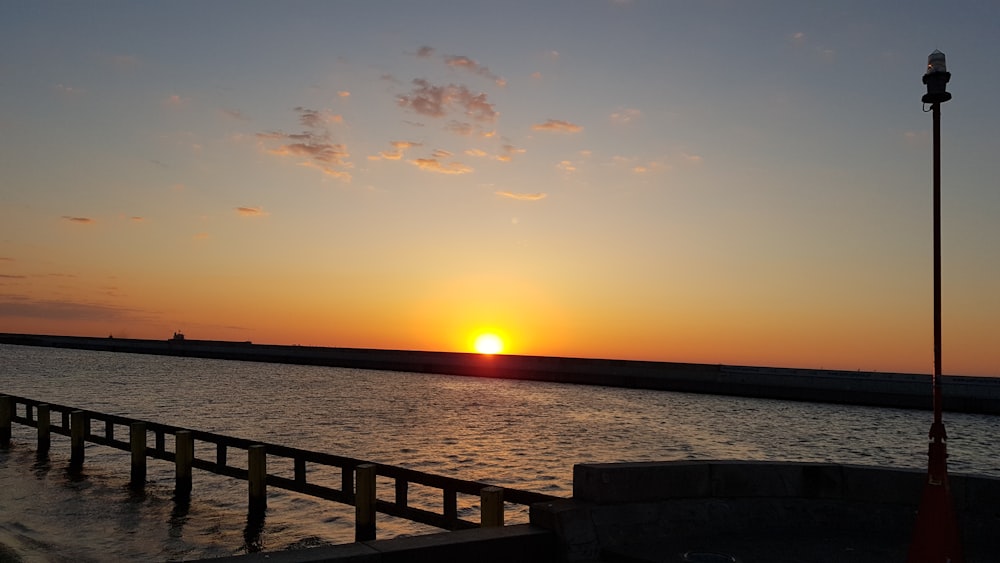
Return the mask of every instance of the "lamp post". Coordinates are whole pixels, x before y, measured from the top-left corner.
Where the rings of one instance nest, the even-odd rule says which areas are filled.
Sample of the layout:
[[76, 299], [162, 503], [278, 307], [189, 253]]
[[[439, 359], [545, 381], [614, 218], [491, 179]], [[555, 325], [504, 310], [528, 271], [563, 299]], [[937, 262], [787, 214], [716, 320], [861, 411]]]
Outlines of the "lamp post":
[[933, 122], [933, 222], [934, 330], [934, 368], [932, 383], [934, 419], [929, 433], [928, 472], [918, 511], [914, 534], [908, 556], [908, 563], [962, 563], [963, 559], [956, 517], [949, 487], [947, 472], [946, 433], [942, 418], [942, 394], [941, 390], [942, 368], [941, 320], [940, 149], [940, 105], [953, 97], [945, 88], [952, 75], [947, 71], [945, 55], [936, 49], [928, 58], [927, 69], [922, 79], [928, 91], [922, 98], [923, 104], [930, 104]]

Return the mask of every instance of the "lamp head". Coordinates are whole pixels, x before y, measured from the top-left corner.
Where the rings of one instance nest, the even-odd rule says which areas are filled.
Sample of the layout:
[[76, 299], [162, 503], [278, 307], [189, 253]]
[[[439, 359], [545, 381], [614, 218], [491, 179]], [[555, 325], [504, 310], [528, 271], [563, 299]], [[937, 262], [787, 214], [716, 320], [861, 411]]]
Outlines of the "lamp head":
[[946, 86], [949, 81], [951, 76], [947, 69], [945, 54], [936, 49], [928, 57], [927, 68], [923, 78], [923, 82], [927, 87], [927, 92], [922, 98], [923, 103], [933, 104], [946, 102], [952, 98], [952, 95], [946, 91]]

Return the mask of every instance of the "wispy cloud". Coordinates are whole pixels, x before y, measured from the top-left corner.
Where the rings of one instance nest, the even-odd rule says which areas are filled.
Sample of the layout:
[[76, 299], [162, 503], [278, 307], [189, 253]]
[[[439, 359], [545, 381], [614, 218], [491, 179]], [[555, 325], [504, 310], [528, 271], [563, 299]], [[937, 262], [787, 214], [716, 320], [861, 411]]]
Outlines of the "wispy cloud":
[[330, 124], [336, 123], [338, 124], [343, 122], [342, 116], [330, 112], [310, 109], [299, 106], [293, 109], [299, 113], [300, 124], [305, 127], [311, 129], [323, 128]]
[[79, 88], [66, 85], [60, 83], [56, 85], [56, 91], [60, 94], [68, 97], [82, 95], [84, 92], [84, 90]]
[[471, 58], [464, 56], [445, 56], [445, 63], [452, 68], [466, 70], [476, 75], [484, 77], [489, 79], [499, 86], [505, 86], [506, 82], [503, 78], [495, 74], [486, 67], [480, 64]]
[[219, 110], [224, 116], [240, 121], [250, 121], [250, 119], [239, 110], [229, 109], [224, 108]]
[[26, 279], [27, 277], [26, 275], [4, 274], [0, 274], [0, 279]]
[[191, 97], [184, 97], [174, 94], [169, 96], [164, 100], [163, 104], [168, 107], [179, 107], [187, 104], [191, 101]]
[[466, 122], [461, 122], [453, 120], [444, 128], [447, 130], [463, 136], [471, 136], [475, 130], [475, 128], [473, 124]]
[[[489, 79], [499, 86], [505, 86], [506, 82], [503, 78], [489, 70], [486, 66], [481, 64], [468, 56], [460, 55], [442, 55], [441, 60], [450, 68], [469, 72], [469, 73]], [[430, 58], [434, 56], [436, 52], [434, 48], [427, 46], [422, 46], [416, 51], [416, 56], [422, 58]]]
[[542, 123], [536, 124], [532, 126], [533, 129], [539, 131], [565, 132], [570, 133], [577, 133], [583, 130], [582, 126], [564, 120], [550, 119]]
[[344, 90], [342, 90], [337, 92], [338, 97], [343, 98], [347, 98], [351, 96], [351, 92]]
[[623, 124], [630, 123], [641, 116], [640, 110], [632, 108], [623, 108], [612, 113], [610, 117], [613, 123]]
[[422, 170], [432, 172], [444, 174], [455, 175], [464, 174], [473, 172], [472, 168], [458, 162], [444, 162], [438, 158], [420, 158], [408, 161]]
[[492, 155], [486, 151], [476, 148], [467, 149], [463, 151], [465, 155], [479, 158], [488, 157], [495, 160], [503, 162], [510, 162], [516, 155], [525, 153], [526, 149], [519, 148], [509, 144], [504, 144], [501, 149], [499, 154]]
[[816, 45], [812, 42], [810, 42], [809, 38], [805, 32], [797, 31], [788, 36], [788, 41], [796, 50], [807, 49], [807, 52], [812, 52], [821, 62], [830, 64], [835, 63], [837, 59], [837, 53], [835, 49]]
[[438, 118], [445, 117], [449, 112], [456, 111], [476, 121], [487, 122], [493, 122], [498, 114], [493, 104], [489, 102], [485, 93], [473, 93], [464, 85], [450, 84], [446, 86], [436, 86], [423, 79], [413, 79], [414, 87], [410, 93], [399, 97], [397, 102], [400, 106], [425, 116]]
[[91, 224], [96, 223], [96, 220], [88, 217], [70, 216], [62, 216], [61, 218], [67, 221], [79, 224]]
[[572, 162], [568, 160], [564, 160], [559, 162], [555, 167], [566, 172], [575, 172], [577, 169], [576, 165]]
[[0, 262], [11, 262], [15, 261], [15, 259], [10, 257], [8, 257], [0, 256]]
[[139, 310], [94, 303], [78, 302], [62, 300], [46, 300], [12, 297], [7, 297], [0, 300], [0, 316], [57, 320], [85, 320], [90, 321], [133, 320], [147, 316], [146, 312]]
[[333, 142], [328, 125], [342, 123], [341, 116], [321, 111], [296, 106], [295, 110], [299, 115], [299, 123], [308, 129], [300, 133], [285, 133], [281, 131], [274, 131], [256, 134], [262, 143], [274, 145], [266, 151], [275, 156], [300, 158], [299, 165], [315, 168], [326, 174], [345, 181], [350, 181], [352, 175], [346, 170], [351, 168], [350, 156], [345, 145]]
[[496, 160], [503, 162], [510, 162], [515, 155], [522, 154], [526, 153], [526, 149], [516, 147], [512, 145], [508, 144], [504, 144], [501, 149], [502, 150], [501, 154], [497, 155]]
[[655, 172], [661, 170], [665, 170], [670, 168], [670, 166], [658, 161], [651, 161], [644, 164], [639, 164], [632, 166], [631, 171], [636, 174], [645, 174]]
[[140, 62], [137, 56], [131, 55], [116, 55], [111, 57], [111, 63], [115, 66], [122, 69], [129, 69], [138, 66]]
[[131, 218], [130, 216], [130, 221], [138, 223], [144, 222], [146, 218], [139, 216], [132, 216]]
[[368, 156], [369, 160], [377, 160], [381, 159], [394, 160], [400, 160], [403, 156], [406, 150], [414, 147], [421, 146], [422, 143], [410, 141], [391, 141], [392, 150], [382, 151], [376, 155]]
[[547, 197], [547, 193], [518, 193], [506, 191], [496, 191], [495, 194], [502, 197], [523, 201], [537, 201]]
[[261, 217], [270, 215], [270, 213], [264, 211], [262, 207], [256, 206], [254, 207], [246, 206], [235, 207], [235, 211], [241, 216], [250, 217]]

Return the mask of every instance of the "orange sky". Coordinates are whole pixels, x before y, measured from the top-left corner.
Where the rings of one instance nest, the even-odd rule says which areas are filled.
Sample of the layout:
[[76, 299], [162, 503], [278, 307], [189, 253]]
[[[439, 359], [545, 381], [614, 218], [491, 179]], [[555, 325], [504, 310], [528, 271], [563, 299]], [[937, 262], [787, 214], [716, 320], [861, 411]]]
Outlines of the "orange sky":
[[[268, 5], [241, 11], [226, 2], [132, 8], [70, 6], [54, 14], [39, 4], [0, 8], [0, 49], [11, 56], [0, 67], [7, 80], [0, 97], [0, 332], [163, 338], [180, 329], [190, 338], [349, 347], [469, 351], [477, 333], [500, 334], [506, 353], [930, 373], [932, 365], [930, 115], [921, 111], [924, 59], [934, 47], [947, 51], [955, 99], [944, 106], [944, 372], [1000, 376], [1000, 259], [1000, 192], [995, 186], [998, 74], [974, 70], [991, 68], [1000, 8], [967, 1], [943, 13], [928, 1], [902, 12], [855, 1], [825, 7], [786, 1], [769, 13], [738, 3], [710, 2], [681, 7], [658, 3], [598, 0], [513, 7], [471, 1], [463, 13], [432, 13], [411, 3]], [[933, 27], [922, 14], [938, 13]]]

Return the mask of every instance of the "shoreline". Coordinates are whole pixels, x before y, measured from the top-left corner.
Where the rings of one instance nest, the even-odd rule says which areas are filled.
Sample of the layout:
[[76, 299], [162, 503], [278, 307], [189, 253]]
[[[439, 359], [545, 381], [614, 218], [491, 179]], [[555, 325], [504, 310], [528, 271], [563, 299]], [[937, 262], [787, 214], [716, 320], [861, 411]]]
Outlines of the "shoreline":
[[[931, 376], [919, 374], [762, 367], [646, 361], [465, 353], [274, 345], [239, 342], [177, 339], [165, 340], [125, 339], [0, 333], [0, 344], [276, 363], [527, 380], [813, 402], [927, 410], [932, 409]], [[960, 376], [943, 376], [944, 408], [949, 412], [1000, 415], [1000, 378]]]

